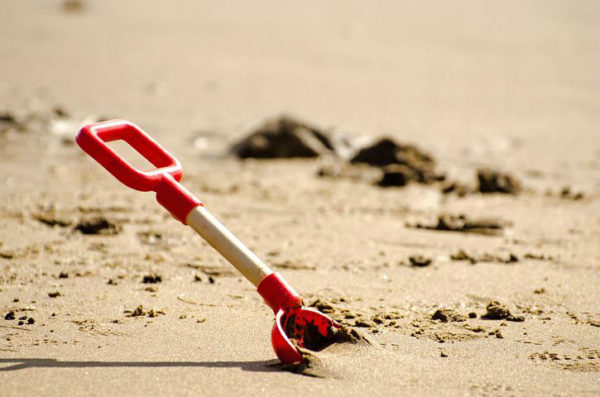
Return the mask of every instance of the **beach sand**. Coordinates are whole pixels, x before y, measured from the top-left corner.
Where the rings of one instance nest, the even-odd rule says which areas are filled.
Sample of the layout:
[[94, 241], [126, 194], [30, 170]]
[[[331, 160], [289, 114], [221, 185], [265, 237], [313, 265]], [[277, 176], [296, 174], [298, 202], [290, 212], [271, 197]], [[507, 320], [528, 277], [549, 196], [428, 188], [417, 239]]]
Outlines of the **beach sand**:
[[[595, 1], [423, 2], [198, 2], [40, 1], [1, 1], [0, 61], [0, 395], [414, 395], [597, 395], [600, 391], [600, 141], [600, 6]], [[73, 137], [84, 122], [114, 118], [131, 120], [157, 139], [184, 164], [184, 185], [202, 200], [208, 209], [311, 303], [367, 337], [371, 344], [340, 344], [316, 353], [309, 377], [280, 368], [268, 339], [274, 317], [252, 285], [190, 229], [178, 222], [157, 204], [152, 194], [127, 189], [78, 148]], [[350, 142], [350, 151], [384, 135], [428, 152], [447, 181], [385, 188], [374, 184], [380, 169], [348, 165], [346, 158], [329, 155], [308, 159], [238, 160], [227, 149], [265, 121], [286, 113]], [[475, 193], [477, 170], [485, 167], [505, 172], [520, 182], [518, 194]], [[499, 230], [433, 230], [442, 214], [501, 220]], [[515, 318], [485, 319], [488, 303], [497, 301]], [[441, 192], [448, 180], [470, 186], [466, 195]], [[322, 171], [328, 167], [355, 172], [356, 176]], [[160, 282], [144, 283], [144, 277], [159, 275]], [[141, 304], [146, 315], [130, 315]]]

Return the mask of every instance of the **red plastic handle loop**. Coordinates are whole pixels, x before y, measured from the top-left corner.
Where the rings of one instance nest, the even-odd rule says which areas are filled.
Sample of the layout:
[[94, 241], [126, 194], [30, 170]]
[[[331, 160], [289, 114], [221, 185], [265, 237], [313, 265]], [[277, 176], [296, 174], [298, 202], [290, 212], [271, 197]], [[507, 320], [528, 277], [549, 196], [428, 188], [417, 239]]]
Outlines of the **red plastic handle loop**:
[[[179, 161], [135, 124], [122, 120], [113, 120], [105, 122], [87, 125], [80, 130], [76, 138], [77, 144], [121, 182], [131, 188], [141, 191], [156, 191], [158, 202], [170, 211], [177, 219], [186, 225], [186, 217], [193, 208], [202, 203], [179, 183], [183, 175], [183, 170]], [[157, 168], [151, 171], [141, 171], [134, 167], [105, 143], [116, 140], [124, 140]]]
[[[180, 181], [184, 172], [179, 161], [137, 126], [130, 122], [122, 120], [113, 120], [105, 122], [87, 125], [82, 128], [76, 138], [78, 145], [120, 181], [129, 187], [141, 191], [155, 191], [165, 174], [170, 174], [176, 181]], [[158, 169], [150, 171], [141, 171], [134, 167], [105, 143], [109, 141], [124, 140]]]

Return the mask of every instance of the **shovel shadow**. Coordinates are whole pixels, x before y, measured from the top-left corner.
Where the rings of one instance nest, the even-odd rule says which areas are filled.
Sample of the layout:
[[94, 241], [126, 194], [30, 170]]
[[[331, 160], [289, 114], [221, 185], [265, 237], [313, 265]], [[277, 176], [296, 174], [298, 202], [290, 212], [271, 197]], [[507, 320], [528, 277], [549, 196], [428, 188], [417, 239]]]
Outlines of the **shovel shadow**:
[[184, 368], [182, 367], [191, 368], [197, 367], [204, 368], [239, 368], [244, 371], [255, 372], [274, 372], [278, 371], [276, 367], [279, 361], [275, 360], [255, 361], [218, 361], [214, 362], [176, 361], [65, 361], [48, 358], [0, 358], [0, 372], [5, 371], [13, 371], [31, 368]]

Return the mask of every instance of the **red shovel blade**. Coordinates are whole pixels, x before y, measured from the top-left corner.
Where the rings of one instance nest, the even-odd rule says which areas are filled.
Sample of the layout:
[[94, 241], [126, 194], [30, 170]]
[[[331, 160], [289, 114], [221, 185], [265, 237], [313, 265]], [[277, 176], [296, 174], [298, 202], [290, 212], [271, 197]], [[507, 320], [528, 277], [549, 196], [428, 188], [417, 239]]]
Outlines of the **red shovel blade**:
[[277, 356], [282, 363], [296, 363], [302, 361], [302, 356], [298, 348], [300, 347], [315, 351], [321, 350], [334, 343], [335, 328], [340, 328], [341, 326], [327, 316], [321, 313], [316, 310], [304, 307], [298, 307], [287, 311], [279, 310], [271, 333], [272, 345]]
[[284, 279], [277, 273], [273, 273], [263, 279], [257, 289], [259, 293], [273, 310], [276, 315], [275, 323], [271, 332], [272, 345], [276, 354], [280, 361], [287, 364], [301, 362], [303, 358], [298, 347], [314, 351], [320, 351], [335, 342], [335, 330], [342, 327], [330, 318], [317, 310], [302, 306], [302, 299]]

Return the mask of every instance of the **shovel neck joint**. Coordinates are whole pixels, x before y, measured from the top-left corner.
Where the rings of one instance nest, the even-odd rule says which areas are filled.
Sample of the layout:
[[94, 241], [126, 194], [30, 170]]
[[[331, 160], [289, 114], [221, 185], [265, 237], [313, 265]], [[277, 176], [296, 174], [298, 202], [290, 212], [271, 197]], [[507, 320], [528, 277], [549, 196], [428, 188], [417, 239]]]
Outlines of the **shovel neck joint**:
[[257, 291], [263, 298], [267, 304], [271, 307], [275, 314], [281, 309], [285, 311], [302, 306], [302, 299], [296, 292], [279, 273], [271, 273], [262, 280], [258, 286]]
[[171, 175], [165, 174], [155, 188], [157, 201], [164, 207], [177, 219], [184, 224], [187, 224], [186, 219], [191, 210], [197, 206], [203, 203], [184, 187]]

